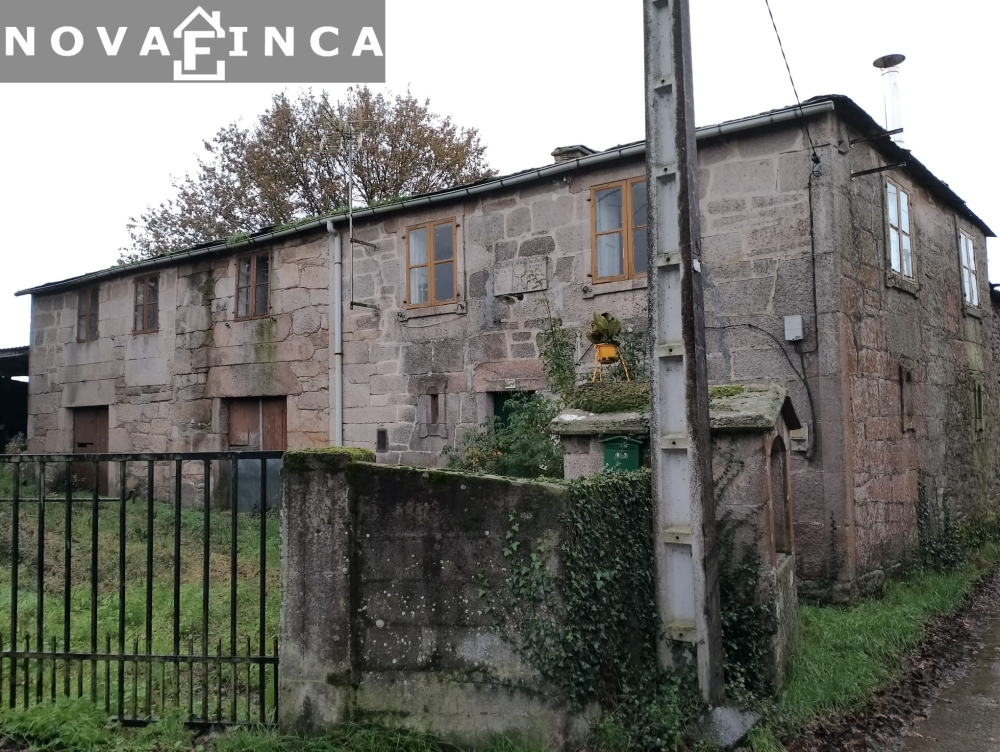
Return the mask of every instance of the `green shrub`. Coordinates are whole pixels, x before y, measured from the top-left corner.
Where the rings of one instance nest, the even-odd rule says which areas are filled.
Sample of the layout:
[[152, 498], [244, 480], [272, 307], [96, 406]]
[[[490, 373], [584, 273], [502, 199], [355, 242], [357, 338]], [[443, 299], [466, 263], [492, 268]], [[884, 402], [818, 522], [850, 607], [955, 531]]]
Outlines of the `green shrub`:
[[558, 439], [547, 432], [547, 428], [558, 412], [559, 406], [556, 401], [537, 394], [520, 393], [509, 399], [509, 414], [506, 424], [496, 418], [478, 431], [468, 431], [455, 447], [445, 447], [449, 468], [468, 472], [526, 478], [561, 478], [563, 474], [563, 454]]

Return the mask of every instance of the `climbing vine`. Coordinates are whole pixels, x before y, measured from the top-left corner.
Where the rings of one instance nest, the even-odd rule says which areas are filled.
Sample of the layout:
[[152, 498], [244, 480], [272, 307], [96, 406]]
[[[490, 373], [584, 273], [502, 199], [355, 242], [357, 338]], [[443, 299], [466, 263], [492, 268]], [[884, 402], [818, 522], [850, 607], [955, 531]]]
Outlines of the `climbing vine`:
[[696, 682], [690, 669], [665, 674], [659, 667], [656, 650], [660, 633], [655, 600], [651, 478], [648, 470], [632, 473], [613, 471], [567, 482], [572, 502], [562, 521], [563, 538], [559, 541], [524, 541], [515, 517], [511, 517], [503, 554], [509, 562], [504, 581], [484, 579], [480, 594], [528, 663], [579, 711], [596, 701], [606, 713], [592, 731], [608, 749], [675, 749], [699, 707]]

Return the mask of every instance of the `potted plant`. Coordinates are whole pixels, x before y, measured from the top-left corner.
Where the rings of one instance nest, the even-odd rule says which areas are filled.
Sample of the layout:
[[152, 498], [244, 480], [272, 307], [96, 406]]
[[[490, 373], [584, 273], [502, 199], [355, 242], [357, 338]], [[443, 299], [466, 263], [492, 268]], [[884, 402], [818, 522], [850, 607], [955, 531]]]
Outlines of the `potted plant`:
[[608, 313], [595, 313], [592, 320], [590, 330], [587, 335], [590, 342], [595, 345], [596, 358], [599, 363], [606, 365], [614, 363], [618, 360], [618, 351], [619, 339], [622, 329], [622, 322]]

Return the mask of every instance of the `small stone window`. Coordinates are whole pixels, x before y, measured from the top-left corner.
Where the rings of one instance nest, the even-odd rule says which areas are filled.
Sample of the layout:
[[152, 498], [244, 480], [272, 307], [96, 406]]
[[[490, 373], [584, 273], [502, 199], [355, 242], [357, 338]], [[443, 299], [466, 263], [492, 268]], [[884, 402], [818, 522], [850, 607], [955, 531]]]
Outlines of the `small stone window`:
[[962, 274], [963, 292], [965, 304], [972, 307], [979, 307], [979, 295], [974, 242], [972, 238], [964, 232], [959, 232], [959, 246]]
[[388, 431], [384, 428], [378, 428], [376, 434], [376, 450], [379, 454], [388, 451]]
[[454, 218], [407, 228], [407, 288], [406, 305], [411, 308], [438, 305], [454, 302], [458, 299], [456, 264], [456, 224]]
[[138, 277], [135, 281], [134, 304], [134, 334], [158, 332], [158, 295], [159, 279], [157, 275]]
[[447, 380], [443, 378], [432, 377], [423, 379], [419, 385], [420, 392], [417, 399], [417, 420], [419, 435], [422, 439], [431, 436], [448, 437], [447, 424], [446, 400]]
[[648, 266], [646, 180], [641, 177], [593, 187], [591, 196], [593, 241], [592, 282], [599, 283], [630, 279], [647, 275]]
[[914, 279], [912, 252], [910, 212], [910, 198], [908, 193], [892, 182], [887, 182], [887, 210], [889, 230], [889, 258], [891, 271], [907, 279]]
[[257, 318], [263, 318], [269, 316], [269, 296], [270, 266], [268, 252], [239, 258], [237, 262], [236, 320], [243, 320]]
[[99, 298], [99, 287], [95, 286], [78, 292], [78, 311], [77, 342], [90, 342], [98, 339]]
[[901, 365], [899, 369], [900, 387], [901, 423], [901, 432], [905, 432], [914, 430], [914, 417], [915, 411], [914, 404], [913, 383], [912, 372], [908, 367]]

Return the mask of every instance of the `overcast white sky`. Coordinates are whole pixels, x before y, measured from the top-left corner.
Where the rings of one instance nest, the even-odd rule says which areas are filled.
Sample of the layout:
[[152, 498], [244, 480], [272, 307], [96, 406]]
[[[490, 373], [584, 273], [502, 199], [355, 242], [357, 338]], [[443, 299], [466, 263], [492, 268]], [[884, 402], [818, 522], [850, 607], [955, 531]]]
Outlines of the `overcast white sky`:
[[[193, 169], [203, 140], [232, 120], [251, 121], [267, 104], [274, 85], [198, 84], [56, 86], [0, 84], [0, 261], [0, 348], [28, 344], [29, 299], [12, 297], [16, 290], [110, 266], [129, 237], [124, 229], [128, 218], [171, 196], [170, 177]], [[641, 0], [508, 0], [492, 4], [462, 0], [387, 0], [387, 87], [431, 98], [433, 109], [481, 131], [491, 164], [503, 173], [548, 163], [553, 147], [580, 142], [599, 149], [644, 137]], [[830, 92], [849, 95], [882, 122], [880, 74], [870, 64], [879, 55], [900, 51], [909, 57], [903, 68], [903, 109], [907, 146], [987, 222], [1000, 229], [994, 131], [997, 121], [995, 32], [1000, 22], [1000, 4], [971, 0], [932, 1], [844, 0], [833, 5], [793, 0], [771, 0], [802, 99]], [[793, 97], [763, 0], [692, 0], [697, 124], [708, 124], [790, 104]], [[1000, 280], [1000, 257], [994, 256], [991, 278]]]

